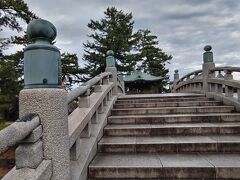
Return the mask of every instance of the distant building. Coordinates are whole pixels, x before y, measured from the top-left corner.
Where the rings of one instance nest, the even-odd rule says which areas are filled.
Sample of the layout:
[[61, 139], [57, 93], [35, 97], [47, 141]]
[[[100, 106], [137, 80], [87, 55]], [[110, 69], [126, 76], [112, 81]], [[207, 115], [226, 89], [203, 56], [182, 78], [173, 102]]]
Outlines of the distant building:
[[153, 76], [147, 73], [145, 73], [138, 69], [129, 75], [127, 75], [124, 77], [123, 78], [124, 83], [125, 81], [125, 86], [126, 94], [148, 94], [159, 93], [159, 89], [158, 89], [157, 85], [162, 82], [163, 79], [166, 79], [163, 77], [159, 77]]

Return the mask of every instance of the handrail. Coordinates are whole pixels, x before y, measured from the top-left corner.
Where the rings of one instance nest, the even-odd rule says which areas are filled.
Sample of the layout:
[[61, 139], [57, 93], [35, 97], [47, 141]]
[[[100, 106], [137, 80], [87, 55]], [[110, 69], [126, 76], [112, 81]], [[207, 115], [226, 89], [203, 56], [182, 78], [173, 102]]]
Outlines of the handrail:
[[123, 85], [121, 80], [117, 75], [117, 81], [121, 84], [119, 85]]
[[[234, 80], [233, 79], [232, 72], [240, 72], [240, 67], [225, 66], [223, 67], [212, 67], [208, 69], [208, 76], [205, 77], [205, 79], [201, 78], [197, 79], [195, 78], [184, 80], [186, 77], [190, 77], [192, 74], [196, 74], [202, 72], [202, 70], [198, 70], [187, 74], [180, 79], [174, 84], [173, 91], [178, 92], [190, 92], [198, 90], [199, 91], [204, 92], [208, 92], [223, 93], [225, 90], [227, 98], [228, 97], [233, 97], [233, 89], [237, 90], [239, 93], [240, 91], [240, 81]], [[224, 71], [225, 74], [220, 76], [215, 77], [214, 72], [216, 71], [220, 71], [218, 72]], [[203, 90], [204, 83], [208, 83], [207, 84], [207, 89]], [[238, 99], [240, 102], [240, 93], [238, 95]], [[206, 84], [205, 85], [206, 88]]]
[[186, 84], [200, 83], [202, 82], [202, 79], [193, 79], [186, 81], [182, 81], [181, 83], [176, 85], [177, 88], [181, 86], [188, 85]]
[[40, 122], [39, 116], [35, 114], [27, 114], [16, 122], [7, 127], [0, 131], [0, 154], [5, 152], [11, 147], [18, 144], [18, 143], [29, 135], [35, 128], [39, 126]]
[[211, 72], [216, 71], [225, 71], [236, 72], [240, 72], [240, 67], [236, 67], [226, 66], [224, 67], [219, 67], [211, 68], [210, 70]]
[[181, 78], [176, 82], [177, 84], [182, 81], [186, 78], [192, 75], [198, 74], [202, 72], [202, 70], [196, 70], [187, 74]]
[[[83, 130], [86, 125], [86, 124], [90, 122], [92, 117], [99, 107], [103, 100], [107, 95], [109, 92], [113, 87], [113, 83], [109, 83], [109, 85], [103, 87], [103, 91], [99, 94], [97, 95], [92, 95], [90, 96], [91, 102], [90, 106], [86, 109], [86, 107], [84, 110], [79, 108], [70, 115], [68, 116], [69, 130], [70, 147], [72, 147], [73, 144], [76, 140], [79, 135]], [[79, 117], [79, 112], [82, 115], [80, 116]], [[76, 114], [78, 114], [78, 117], [76, 117]], [[93, 99], [92, 97], [93, 96]]]
[[69, 104], [75, 99], [87, 92], [88, 89], [95, 85], [101, 80], [108, 76], [112, 75], [113, 74], [109, 72], [106, 72], [102, 73], [100, 75], [96, 76], [85, 83], [77, 88], [73, 90], [67, 94], [68, 98], [68, 104]]
[[210, 78], [209, 80], [208, 78], [208, 83], [215, 84], [219, 84], [223, 85], [228, 86], [235, 89], [240, 89], [240, 81], [234, 80], [227, 80], [216, 78]]

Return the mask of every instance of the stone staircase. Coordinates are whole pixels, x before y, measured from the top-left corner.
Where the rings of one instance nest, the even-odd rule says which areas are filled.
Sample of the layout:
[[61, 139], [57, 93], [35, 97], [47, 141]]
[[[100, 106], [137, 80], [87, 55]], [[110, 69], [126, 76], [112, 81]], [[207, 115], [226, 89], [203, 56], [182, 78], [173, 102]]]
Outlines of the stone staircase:
[[203, 95], [183, 94], [176, 95], [171, 94], [169, 95], [152, 95], [124, 96], [118, 99], [113, 108], [111, 115], [108, 119], [108, 124], [104, 129], [104, 135], [98, 144], [98, 152], [96, 156], [89, 166], [89, 179], [240, 179], [240, 113], [236, 113], [233, 106], [225, 106], [220, 102], [209, 99]]

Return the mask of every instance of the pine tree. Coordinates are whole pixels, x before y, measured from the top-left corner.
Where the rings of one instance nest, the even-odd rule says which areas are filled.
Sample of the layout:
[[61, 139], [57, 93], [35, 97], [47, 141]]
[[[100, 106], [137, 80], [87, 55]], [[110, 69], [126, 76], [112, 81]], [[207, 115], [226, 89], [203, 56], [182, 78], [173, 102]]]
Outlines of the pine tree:
[[[20, 19], [26, 23], [28, 23], [34, 18], [36, 18], [36, 15], [34, 13], [30, 11], [26, 3], [22, 0], [1, 0], [0, 3], [0, 33], [3, 29], [4, 28], [8, 28], [14, 31], [20, 32], [23, 30], [19, 22]], [[0, 40], [0, 51], [11, 42], [8, 37], [1, 37]]]
[[168, 62], [172, 59], [172, 55], [168, 55], [164, 52], [158, 46], [157, 36], [153, 35], [151, 35], [151, 31], [149, 30], [140, 30], [138, 31], [139, 39], [138, 48], [140, 61], [142, 61], [142, 66], [141, 66], [144, 70], [146, 72], [152, 75], [156, 76], [160, 76], [164, 77], [168, 73], [168, 69], [165, 68], [166, 63], [170, 63]]
[[[4, 49], [8, 48], [8, 45], [11, 44], [25, 46], [30, 43], [25, 32], [24, 36], [19, 36], [0, 38], [0, 103], [0, 120], [1, 117], [14, 119], [18, 116], [17, 112], [18, 108], [16, 103], [16, 97], [19, 92], [23, 87], [23, 50], [17, 52], [10, 55], [6, 55], [3, 53]], [[20, 32], [23, 30], [19, 22], [21, 20], [26, 23], [27, 23], [34, 18], [37, 18], [35, 14], [29, 10], [27, 4], [22, 0], [2, 0], [0, 3], [0, 31], [1, 31], [7, 28], [15, 31]], [[79, 73], [81, 72], [78, 65], [78, 59], [76, 54], [63, 53], [61, 57], [62, 59], [62, 67], [63, 77], [62, 77], [69, 86], [73, 83], [72, 79], [73, 77], [75, 81], [79, 79]]]
[[114, 51], [116, 60], [116, 64], [118, 71], [123, 72], [128, 72], [133, 70], [136, 63], [136, 57], [132, 52], [136, 44], [137, 40], [137, 34], [133, 32], [133, 28], [134, 22], [132, 19], [133, 17], [131, 13], [125, 13], [121, 10], [117, 10], [115, 7], [107, 8], [107, 9], [104, 13], [106, 16], [99, 21], [90, 20], [92, 21], [87, 26], [94, 32], [88, 36], [92, 38], [92, 42], [88, 41], [84, 45], [85, 54], [83, 59], [86, 61], [86, 66], [84, 70], [88, 77], [93, 77], [104, 71], [106, 66], [105, 61], [105, 56], [106, 52], [110, 49]]
[[[1, 92], [0, 93], [0, 103], [1, 101], [0, 110], [0, 117], [14, 119], [18, 116], [17, 111], [18, 107], [17, 106], [17, 95], [22, 87], [23, 84], [22, 73], [23, 68], [20, 65], [23, 58], [23, 51], [16, 52], [10, 55], [4, 55], [3, 50], [7, 48], [9, 44], [15, 44], [21, 40], [17, 37], [1, 37], [0, 40], [0, 88]], [[36, 17], [34, 13], [30, 11], [26, 3], [22, 0], [0, 0], [0, 32], [6, 29], [11, 29], [9, 30], [20, 32], [23, 30], [19, 22], [22, 21], [28, 23], [32, 19]]]
[[78, 60], [78, 58], [76, 54], [64, 53], [62, 54], [61, 54], [62, 72], [62, 80], [67, 89], [71, 89], [71, 85], [75, 83], [75, 82], [79, 82], [81, 77], [80, 78], [80, 73], [81, 75], [82, 71], [79, 67]]
[[[139, 60], [142, 62], [141, 67], [146, 72], [154, 76], [158, 76], [167, 77], [168, 69], [165, 68], [166, 63], [170, 63], [168, 62], [172, 59], [172, 55], [168, 55], [164, 52], [158, 47], [158, 43], [157, 36], [153, 35], [152, 35], [150, 30], [139, 30], [138, 32], [139, 40], [138, 47], [139, 55]], [[162, 84], [158, 84], [159, 91], [161, 92], [166, 91], [164, 87], [167, 83], [167, 79], [163, 80]]]
[[15, 53], [10, 55], [5, 55], [1, 57], [0, 58], [0, 91], [1, 89], [0, 96], [0, 103], [1, 101], [0, 108], [0, 116], [6, 117], [5, 118], [5, 119], [12, 120], [17, 118], [18, 116], [18, 110], [17, 95], [22, 88], [23, 86], [23, 80], [22, 76], [23, 72], [23, 69], [20, 62], [23, 58], [23, 51], [19, 51]]

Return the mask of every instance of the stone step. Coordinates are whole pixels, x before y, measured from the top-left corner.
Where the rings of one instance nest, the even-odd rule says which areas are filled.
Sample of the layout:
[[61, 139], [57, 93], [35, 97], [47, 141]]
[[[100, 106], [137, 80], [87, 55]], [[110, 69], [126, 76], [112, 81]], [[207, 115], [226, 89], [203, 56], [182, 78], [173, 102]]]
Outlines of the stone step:
[[169, 93], [165, 94], [143, 94], [127, 95], [123, 95], [117, 98], [120, 100], [137, 99], [153, 99], [162, 98], [160, 99], [166, 98], [164, 99], [168, 98], [170, 99], [171, 98], [188, 98], [203, 97], [207, 97], [203, 94], [192, 94], [194, 93], [188, 94], [184, 93], [180, 93], [174, 94]]
[[192, 153], [182, 154], [178, 153], [174, 154], [151, 153], [147, 154], [106, 154], [97, 154], [96, 158], [92, 162], [89, 167], [89, 179], [101, 179], [105, 178], [112, 179], [169, 179], [214, 179], [239, 179], [240, 175], [240, 154], [232, 154], [210, 153], [203, 154], [201, 153]]
[[147, 137], [143, 136], [131, 137], [106, 137], [102, 138], [98, 144], [98, 152], [101, 153], [164, 153], [187, 152], [191, 153], [196, 152], [240, 152], [240, 134], [236, 135], [217, 135], [195, 136], [163, 136]]
[[107, 136], [152, 136], [173, 135], [195, 135], [216, 134], [240, 134], [240, 122], [235, 122], [233, 123], [188, 123], [166, 124], [140, 124], [136, 125], [132, 124], [124, 125], [107, 125], [104, 129], [104, 135]]
[[119, 104], [134, 103], [138, 103], [155, 102], [174, 102], [191, 101], [207, 101], [212, 100], [212, 99], [204, 97], [183, 97], [181, 98], [161, 98], [145, 99], [133, 99], [125, 100], [119, 99], [114, 103]]
[[194, 123], [205, 122], [240, 122], [240, 113], [209, 113], [207, 114], [182, 114], [152, 115], [136, 115], [130, 116], [132, 115], [118, 116], [109, 116], [108, 119], [108, 123], [111, 124], [151, 124], [172, 123], [183, 123], [190, 122]]
[[119, 109], [112, 109], [111, 114], [112, 115], [144, 115], [163, 114], [180, 114], [199, 113], [218, 113], [216, 112], [222, 113], [231, 112], [235, 109], [234, 108], [233, 106], [203, 106], [199, 107], [197, 106], [195, 107], [170, 107], [152, 108], [137, 108]]
[[161, 107], [181, 107], [198, 106], [215, 106], [222, 105], [222, 103], [218, 101], [185, 101], [187, 102], [183, 101], [185, 102], [156, 102], [140, 103], [122, 104], [114, 104], [114, 106], [113, 107], [117, 109], [132, 108], [144, 108]]

